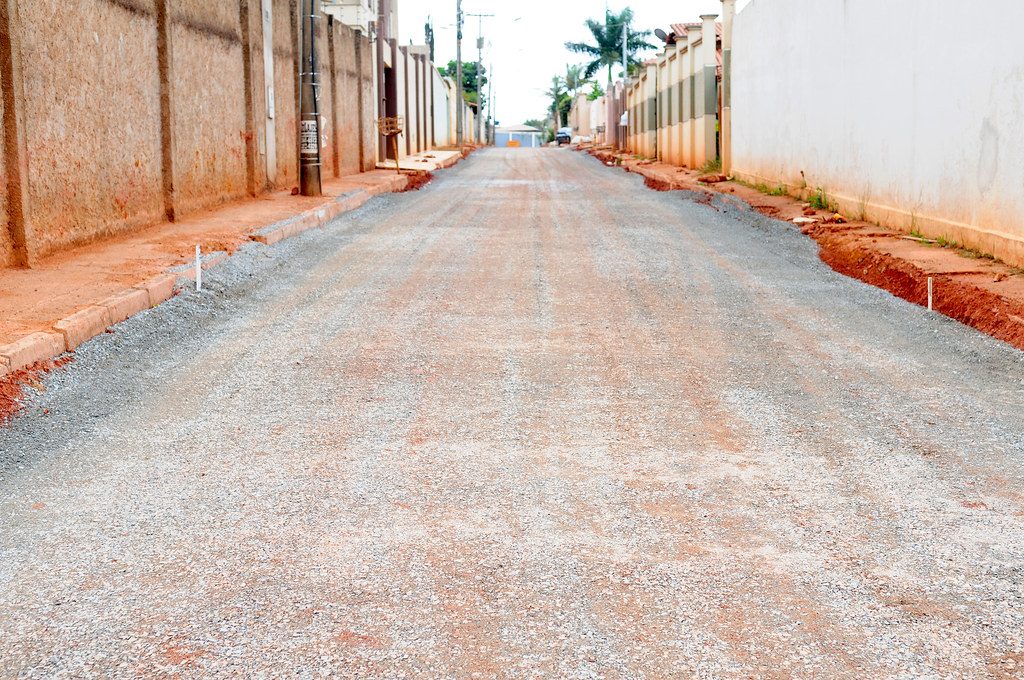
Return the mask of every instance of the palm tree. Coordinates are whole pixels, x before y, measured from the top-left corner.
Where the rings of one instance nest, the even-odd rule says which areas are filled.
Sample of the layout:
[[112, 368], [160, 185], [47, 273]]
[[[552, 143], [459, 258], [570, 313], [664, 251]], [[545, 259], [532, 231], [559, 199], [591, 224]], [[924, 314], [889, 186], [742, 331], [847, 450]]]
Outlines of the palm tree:
[[644, 39], [650, 35], [650, 31], [634, 31], [631, 27], [634, 16], [632, 10], [628, 7], [616, 14], [606, 9], [604, 24], [590, 18], [585, 23], [594, 38], [594, 44], [579, 42], [566, 42], [566, 48], [574, 52], [586, 55], [591, 59], [586, 65], [584, 72], [584, 79], [590, 79], [603, 67], [608, 67], [608, 83], [612, 83], [613, 77], [612, 68], [622, 62], [622, 38], [624, 25], [627, 32], [627, 47], [629, 51], [631, 64], [639, 63], [635, 55], [642, 50], [655, 48]]
[[577, 65], [568, 66], [564, 80], [565, 87], [571, 97], [573, 97], [587, 84], [588, 80], [584, 76], [582, 67]]
[[554, 126], [557, 131], [561, 124], [561, 120], [560, 111], [563, 107], [564, 102], [568, 96], [563, 78], [559, 76], [553, 76], [551, 87], [544, 93], [546, 97], [550, 98], [552, 102], [551, 110], [553, 114]]

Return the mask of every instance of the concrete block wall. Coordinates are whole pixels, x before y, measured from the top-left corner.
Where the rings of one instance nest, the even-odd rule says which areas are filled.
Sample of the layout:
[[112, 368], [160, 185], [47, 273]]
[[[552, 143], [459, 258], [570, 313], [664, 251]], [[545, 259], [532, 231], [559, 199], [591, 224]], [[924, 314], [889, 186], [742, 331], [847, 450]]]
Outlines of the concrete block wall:
[[332, 43], [334, 36], [334, 21], [332, 16], [326, 16], [315, 26], [315, 44], [317, 51], [317, 65], [320, 75], [319, 98], [317, 102], [317, 109], [320, 115], [321, 161], [322, 180], [334, 176], [335, 161], [340, 161], [337, 152], [338, 137], [335, 127], [336, 114], [334, 108], [336, 101], [335, 90], [337, 71], [334, 67], [334, 60], [336, 56], [336, 45], [332, 55]]
[[[187, 214], [245, 195], [247, 187], [246, 146], [246, 96], [239, 6], [237, 2], [209, 2], [205, 0], [175, 0], [168, 4], [172, 55], [171, 81], [174, 151], [175, 214]], [[112, 64], [98, 71], [104, 75], [117, 68]], [[102, 142], [104, 135], [94, 135]]]
[[570, 111], [569, 122], [574, 137], [593, 137], [593, 127], [590, 114], [591, 112], [591, 106], [586, 93], [579, 93], [574, 97]]
[[[399, 157], [402, 158], [434, 148], [450, 146], [456, 143], [456, 95], [454, 81], [443, 77], [429, 58], [426, 46], [397, 46], [394, 68], [397, 90], [398, 113], [405, 119], [404, 133], [399, 137]], [[468, 106], [464, 104], [465, 122], [465, 141], [472, 142], [475, 138], [475, 117]]]
[[630, 82], [628, 87], [627, 102], [629, 113], [629, 129], [627, 150], [632, 153], [653, 159], [657, 155], [659, 121], [658, 116], [658, 67], [652, 63], [644, 66], [639, 77]]
[[604, 144], [607, 136], [607, 104], [606, 95], [589, 102], [588, 103], [591, 134], [595, 143]]
[[[268, 179], [271, 185], [281, 187], [298, 186], [299, 117], [298, 105], [299, 95], [299, 84], [298, 75], [299, 64], [298, 41], [299, 37], [297, 20], [298, 10], [298, 0], [273, 0], [272, 7], [273, 79], [275, 156], [272, 166], [274, 175]], [[262, 116], [268, 115], [264, 110]]]
[[323, 71], [326, 83], [325, 92], [322, 98], [326, 101], [328, 140], [326, 151], [331, 163], [325, 162], [325, 168], [334, 176], [342, 176], [374, 169], [375, 127], [373, 82], [373, 55], [367, 38], [339, 22], [333, 20], [329, 22], [330, 42], [325, 45], [329, 52]]
[[662, 53], [643, 67], [639, 75], [623, 84], [629, 117], [624, 140], [616, 133], [614, 137], [616, 146], [631, 153], [690, 168], [699, 168], [719, 157], [720, 82], [721, 28], [715, 21], [717, 15], [703, 15], [700, 22], [680, 26], [675, 44], [667, 45]]
[[[25, 114], [21, 131], [28, 156], [20, 160], [27, 170], [27, 202], [25, 219], [31, 223], [32, 237], [28, 247], [32, 257], [52, 252], [63, 247], [158, 221], [163, 218], [160, 85], [156, 5], [153, 0], [79, 0], [71, 20], [66, 3], [55, 0], [17, 1], [18, 23], [8, 28], [19, 36], [22, 70], [17, 82], [4, 82], [5, 88], [15, 87]], [[11, 253], [1, 259], [11, 264]]]
[[[55, 252], [213, 207], [223, 202], [298, 183], [298, 0], [78, 0], [72, 12], [63, 0], [0, 0], [0, 121], [0, 266], [23, 266]], [[367, 37], [325, 16], [318, 25], [325, 178], [373, 169], [375, 141], [374, 61]], [[271, 55], [264, 47], [264, 26]]]
[[452, 146], [455, 141], [450, 135], [450, 131], [455, 122], [450, 119], [450, 111], [448, 103], [448, 89], [445, 80], [432, 65], [430, 71], [430, 77], [432, 81], [432, 102], [433, 146], [438, 147]]
[[449, 77], [444, 78], [447, 93], [449, 125], [449, 136], [452, 145], [457, 144], [457, 115], [459, 107], [461, 106], [464, 123], [464, 130], [463, 141], [468, 144], [475, 142], [475, 115], [470, 106], [463, 101], [459, 103], [455, 81]]
[[1012, 0], [984, 2], [985, 21], [976, 20], [960, 0], [907, 0], [903, 2], [819, 0], [810, 6], [799, 0], [754, 0], [735, 17], [732, 51], [732, 148], [734, 174], [751, 180], [785, 184], [798, 193], [822, 188], [844, 212], [892, 227], [957, 241], [1019, 265], [1024, 263], [1024, 68], [1019, 27], [1024, 23], [1024, 5]]

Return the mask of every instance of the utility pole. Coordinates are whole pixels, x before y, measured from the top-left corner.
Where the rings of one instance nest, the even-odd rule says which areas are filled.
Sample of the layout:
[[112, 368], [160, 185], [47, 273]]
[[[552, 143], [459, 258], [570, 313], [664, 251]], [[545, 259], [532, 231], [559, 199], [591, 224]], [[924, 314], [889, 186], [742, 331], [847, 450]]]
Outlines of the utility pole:
[[464, 135], [464, 130], [463, 111], [464, 107], [463, 84], [462, 55], [463, 21], [462, 4], [462, 0], [457, 0], [457, 41], [456, 64], [457, 97], [456, 100], [456, 123], [457, 143], [461, 150], [463, 145]]
[[432, 18], [428, 17], [425, 27], [425, 36], [429, 51], [429, 58], [431, 63], [434, 63], [435, 59], [435, 39]]
[[484, 39], [482, 35], [482, 14], [479, 20], [478, 38], [477, 42], [478, 52], [478, 58], [476, 66], [476, 81], [475, 85], [477, 102], [476, 123], [476, 143], [481, 144], [483, 140], [481, 132], [483, 121], [483, 95], [481, 88], [482, 54]]
[[318, 196], [322, 195], [321, 172], [321, 143], [319, 127], [320, 120], [318, 99], [320, 91], [318, 65], [316, 56], [315, 35], [316, 26], [320, 16], [320, 0], [302, 0], [301, 26], [302, 40], [302, 56], [300, 70], [300, 103], [301, 121], [300, 150], [300, 193], [305, 196]]
[[478, 17], [478, 38], [477, 42], [478, 52], [478, 58], [476, 68], [477, 115], [476, 126], [477, 139], [478, 143], [482, 140], [481, 129], [483, 114], [483, 101], [481, 89], [482, 53], [484, 42], [482, 31], [482, 23], [484, 18], [493, 17], [495, 14], [468, 14], [468, 16]]
[[489, 67], [488, 72], [489, 76], [488, 81], [488, 112], [489, 128], [488, 133], [490, 142], [494, 143], [495, 111], [495, 101], [493, 97], [493, 82], [494, 78], [493, 63]]

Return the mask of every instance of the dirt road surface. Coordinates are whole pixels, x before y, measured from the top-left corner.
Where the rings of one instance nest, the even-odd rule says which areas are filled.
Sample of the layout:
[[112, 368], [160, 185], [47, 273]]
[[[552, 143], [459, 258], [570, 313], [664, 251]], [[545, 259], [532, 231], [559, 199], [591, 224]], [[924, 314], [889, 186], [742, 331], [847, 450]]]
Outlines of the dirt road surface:
[[1024, 355], [990, 338], [828, 270], [797, 230], [726, 201], [645, 190], [638, 179], [566, 150], [491, 150], [478, 153], [419, 192], [382, 198], [328, 226], [273, 248], [251, 245], [210, 275], [202, 298], [190, 291], [83, 347], [0, 437], [0, 676], [593, 677], [1022, 677], [1024, 666]]

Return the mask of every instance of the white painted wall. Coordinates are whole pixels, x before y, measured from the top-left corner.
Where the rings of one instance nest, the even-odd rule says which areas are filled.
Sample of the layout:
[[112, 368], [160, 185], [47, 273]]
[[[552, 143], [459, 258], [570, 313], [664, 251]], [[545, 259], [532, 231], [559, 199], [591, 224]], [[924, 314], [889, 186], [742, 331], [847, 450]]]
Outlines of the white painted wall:
[[732, 82], [734, 173], [742, 177], [801, 186], [801, 169], [810, 188], [820, 186], [839, 199], [844, 210], [891, 226], [949, 237], [1016, 262], [1024, 262], [1024, 43], [1021, 38], [1024, 4], [1016, 0], [990, 0], [977, 6], [957, 0], [753, 0], [736, 16]]
[[429, 70], [433, 81], [433, 99], [432, 103], [433, 111], [434, 141], [438, 147], [443, 147], [453, 145], [455, 141], [449, 136], [450, 124], [449, 118], [450, 112], [448, 102], [448, 89], [444, 79], [432, 65]]
[[605, 143], [606, 139], [606, 132], [598, 134], [598, 129], [607, 130], [607, 100], [605, 95], [590, 102], [590, 122], [595, 142]]

